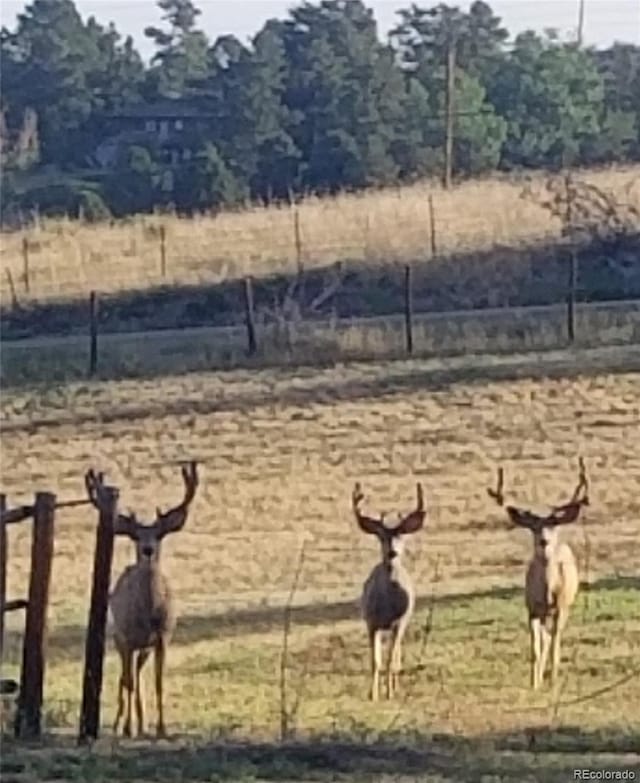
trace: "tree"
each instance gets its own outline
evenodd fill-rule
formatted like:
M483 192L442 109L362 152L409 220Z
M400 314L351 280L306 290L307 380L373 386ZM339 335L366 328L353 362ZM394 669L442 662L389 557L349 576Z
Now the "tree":
M201 12L195 6L192 0L158 0L158 5L163 12L163 21L169 25L168 31L152 26L145 28L145 35L153 40L158 49L152 60L153 66L148 75L148 92L149 96L179 97L185 94L192 83L206 77L208 62L208 42L204 33L196 29L196 21Z
M573 165L579 162L584 141L598 133L600 113L604 95L602 79L588 53L572 44L559 43L548 37L544 38L532 32L526 32L517 37L513 50L496 75L489 94L497 111L509 123L502 161L507 165L546 166L560 166Z

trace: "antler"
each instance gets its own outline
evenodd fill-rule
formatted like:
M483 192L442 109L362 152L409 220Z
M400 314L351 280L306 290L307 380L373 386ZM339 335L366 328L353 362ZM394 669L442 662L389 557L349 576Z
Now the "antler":
M85 475L85 485L89 499L96 509L101 510L105 508L106 503L104 479L104 472L96 472L90 468ZM126 535L135 540L138 524L134 515L130 515L118 514L114 521L113 530L115 535Z
M381 520L369 517L362 514L360 510L360 505L364 497L360 484L356 482L352 495L352 505L353 511L359 526L364 532L377 535L385 528Z
M416 508L401 520L398 525L394 528L394 533L398 535L404 535L417 532L423 526L426 514L424 507L424 496L422 486L418 481L416 487L417 497Z
M174 508L163 514L159 514L155 524L161 537L171 532L175 532L182 528L185 524L191 502L195 496L199 481L196 461L191 461L188 465L182 466L181 472L185 488L185 493L182 502Z
M504 497L503 493L504 481L504 471L502 467L499 467L497 474L497 485L495 490L488 488L487 491L488 495L497 502L498 505L502 507L504 504Z
M578 483L569 502L553 508L552 512L547 519L546 524L555 525L569 524L577 520L583 506L589 505L588 490L588 481L584 461L581 456L579 459L579 478Z
M91 467L85 475L85 485L89 499L96 509L100 510L104 503L104 473L100 472L96 473Z
M521 509L513 506L507 506L505 509L512 524L530 529L534 529L540 525L542 521L540 517L525 509ZM499 467L497 473L497 482L495 490L488 488L487 493L500 507L504 507L504 469Z

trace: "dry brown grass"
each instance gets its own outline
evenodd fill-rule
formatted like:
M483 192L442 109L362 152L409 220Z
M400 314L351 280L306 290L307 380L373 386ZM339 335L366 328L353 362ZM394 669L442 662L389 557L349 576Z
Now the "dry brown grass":
M302 541L308 541L293 617L290 687L303 693L295 724L299 731L342 732L361 737L386 728L471 735L516 731L530 725L578 725L582 731L599 731L619 722L638 732L639 677L613 692L555 710L547 692L533 697L527 686L527 644L520 585L530 543L525 533L508 530L484 492L499 462L505 466L509 491L534 507L562 500L574 487L577 454L584 454L592 484L586 527L566 531L593 592L581 594L566 637L563 699L579 698L619 680L636 666L640 633L637 606L637 539L640 514L639 376L633 373L538 381L431 383L420 361L393 365L362 365L323 371L271 371L206 374L155 382L118 382L4 395L3 488L12 504L29 500L28 489L49 488L65 499L82 495L82 476L89 464L104 469L121 490L122 504L148 517L180 496L177 460L196 458L202 462L202 485L186 529L165 543L165 564L176 590L183 617L168 662L168 713L173 729L271 737L279 723L277 672L281 644L282 612ZM349 513L349 493L356 478L374 500L373 510L403 509L412 503L416 477L424 482L429 510L428 526L412 544L410 563L421 602L407 643L407 701L373 710L366 701L366 643L356 604L363 578L377 558L377 543L358 533ZM59 514L53 580L47 705L49 724L75 726L95 524L93 511L71 509ZM28 528L11 529L10 596L22 595L27 572ZM113 716L116 662L110 654L106 666L105 721ZM424 654L421 630L432 595L451 600L436 604L433 629ZM132 557L130 543L117 542L115 573Z
M113 224L87 225L79 222L42 220L34 230L2 234L2 266L10 271L20 301L83 296L92 288L104 293L178 283L214 283L248 274L260 275L295 270L297 262L293 212L299 212L303 262L309 268L341 260L388 261L430 258L429 194L434 198L437 248L440 253L467 250L481 250L558 237L560 224L535 203L520 198L522 183L514 179L489 179L464 183L447 192L432 183L358 194L345 194L325 199L309 198L297 207L254 208L239 212L188 219L143 216ZM640 206L640 166L581 173L585 180L613 193L622 201ZM167 228L167 277L160 275L160 224ZM25 236L29 239L30 291L24 289L22 241ZM6 271L0 281L0 292L5 303L11 298Z

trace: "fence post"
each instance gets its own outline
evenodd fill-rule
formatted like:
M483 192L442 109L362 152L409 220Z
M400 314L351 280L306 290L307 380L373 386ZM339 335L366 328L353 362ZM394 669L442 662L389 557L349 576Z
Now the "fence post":
M431 255L434 259L437 254L436 234L435 217L433 195L429 194L428 200L429 208L430 232Z
M7 544L6 527L2 518L6 508L6 496L2 493L0 496L0 669L2 669L4 642L4 633L5 617L4 619L6 600L6 579L7 557Z
M104 502L100 507L94 557L93 578L88 625L86 635L82 701L79 729L78 743L82 744L98 737L100 721L100 703L102 684L109 588L113 555L114 535L114 521L117 514L118 491L115 487L104 486Z
M413 354L413 339L412 322L413 312L412 289L412 268L410 264L405 265L404 287L405 299L405 324L406 350L409 356Z
M244 278L244 294L247 332L248 346L248 352L250 356L256 355L257 347L254 311L253 289L251 277Z
M26 616L20 689L15 724L16 737L39 738L41 734L41 718L43 698L43 687L46 662L47 611L54 546L54 523L56 498L54 494L47 492L38 492L34 499L31 562L31 569Z
M30 292L30 277L29 254L29 243L27 237L23 237L22 244L23 265L24 285L26 294Z
M90 342L89 365L89 377L93 377L97 371L98 351L98 299L95 291L91 291L89 302L89 324Z
M160 230L160 251L161 271L161 275L163 278L166 277L166 229L164 225L161 225Z
M567 334L569 342L572 343L575 341L575 307L576 297L577 275L577 254L573 247L570 252L569 267L569 281L567 297Z
M296 208L294 212L294 234L296 254L297 271L300 273L302 269L302 245L300 227L300 221L298 209Z

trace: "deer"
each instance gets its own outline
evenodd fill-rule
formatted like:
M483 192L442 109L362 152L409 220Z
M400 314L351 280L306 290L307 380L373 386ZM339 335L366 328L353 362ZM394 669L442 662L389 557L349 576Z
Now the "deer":
M126 738L131 736L131 710L134 691L138 736L144 736L143 698L141 688L141 671L152 651L154 655L157 714L156 732L158 737L166 736L163 705L163 679L167 648L175 628L177 620L170 586L160 567L161 542L166 535L177 532L183 528L198 486L197 463L192 462L181 469L185 495L179 504L165 513L156 507L156 519L150 524L143 524L132 514L117 514L114 520L113 535L129 537L135 544L136 561L121 573L111 593L109 602L113 623L113 636L121 667L118 689L118 705L112 732L117 735L121 717L125 714L123 734ZM104 506L103 475L90 470L86 475L85 481L89 499L96 508L100 509ZM125 690L127 695L125 712Z
M587 477L583 459L580 457L578 483L569 501L553 508L547 516L541 516L524 509L506 505L505 509L512 524L529 530L533 537L533 553L527 567L525 579L525 598L530 636L530 685L535 691L540 688L545 677L550 649L551 653L550 682L552 686L557 682L560 661L561 637L568 620L571 607L575 600L579 585L579 576L575 557L569 545L558 540L559 527L576 522L579 518L582 508L589 504ZM504 470L500 467L498 472L496 489L488 489L488 494L500 507L504 507Z
M360 507L364 497L360 484L356 483L352 496L352 507L358 526L363 532L377 537L381 546L381 560L371 571L363 586L361 601L362 614L367 627L371 665L370 701L378 701L380 689L380 675L382 663L382 636L385 631L391 633L386 673L386 698L391 699L399 689L399 679L402 661L402 641L413 612L415 601L414 590L411 578L401 561L406 536L418 532L423 526L426 514L424 507L423 491L421 485L417 484L417 507L392 527L385 525L384 517L374 518L361 514Z

